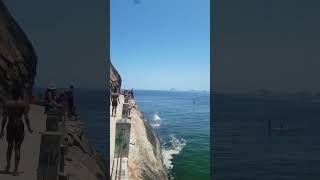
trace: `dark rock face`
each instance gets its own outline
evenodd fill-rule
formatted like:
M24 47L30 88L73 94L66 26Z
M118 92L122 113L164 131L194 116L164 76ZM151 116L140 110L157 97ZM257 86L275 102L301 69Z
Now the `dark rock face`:
M121 84L122 82L121 77L117 70L116 70L112 64L111 62L110 64L110 92L112 92L114 87L118 88L119 89L121 88Z
M65 139L67 145L68 143L65 166L65 171L70 180L106 180L107 178L105 172L105 168L104 161L101 155L93 150L89 144L82 127L78 121L66 121L66 129L67 133Z
M2 103L7 100L11 98L11 91L13 82L19 82L20 86L25 94L30 98L36 74L37 57L33 48L25 33L23 31L15 21L2 1L0 0L0 100Z

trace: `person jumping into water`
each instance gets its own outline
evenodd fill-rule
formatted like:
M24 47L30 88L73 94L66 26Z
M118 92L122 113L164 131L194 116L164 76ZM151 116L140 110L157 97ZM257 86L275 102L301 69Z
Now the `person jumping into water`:
M10 169L11 156L12 154L13 149L14 149L15 155L15 165L13 173L14 176L18 176L18 169L19 165L20 157L21 144L23 143L25 133L24 132L24 124L22 120L22 116L24 116L25 122L27 126L30 133L34 132L33 131L30 126L30 121L28 115L27 106L23 100L22 101L23 96L21 90L22 89L15 87L17 88L13 88L12 92L13 96L13 100L11 100L7 101L4 107L2 127L1 128L0 138L2 139L4 135L4 127L8 119L8 123L6 129L6 139L8 143L7 152L7 164L5 170L8 173Z
M116 112L118 103L120 103L118 90L116 89L118 88L114 87L113 92L111 95L112 112L112 116L116 117L114 116L116 116Z

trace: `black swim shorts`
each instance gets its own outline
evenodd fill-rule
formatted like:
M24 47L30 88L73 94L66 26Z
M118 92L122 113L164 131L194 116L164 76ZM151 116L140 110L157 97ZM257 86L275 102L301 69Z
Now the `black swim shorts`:
M112 106L116 106L115 107L118 105L117 101L112 101Z
M25 135L24 131L24 127L23 123L17 123L19 124L12 123L8 123L7 128L6 136L6 140L9 142L14 142L15 144L20 143L24 140L24 135Z

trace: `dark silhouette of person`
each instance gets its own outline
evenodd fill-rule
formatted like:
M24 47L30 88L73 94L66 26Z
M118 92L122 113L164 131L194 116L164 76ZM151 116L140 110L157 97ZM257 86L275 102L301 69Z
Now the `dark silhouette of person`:
M6 130L6 139L8 143L7 152L7 163L5 171L9 173L10 167L11 157L13 149L15 153L15 164L13 174L14 176L18 176L18 169L19 165L20 157L21 144L23 143L25 133L24 132L24 124L22 120L22 116L24 116L25 122L27 126L30 133L34 132L33 131L30 126L30 121L28 115L27 106L23 100L23 93L21 92L21 88L15 87L12 92L13 99L6 102L4 107L2 127L1 128L0 138L2 139L4 135L4 128L7 122ZM7 121L8 119L8 124Z
M116 116L116 112L118 103L120 103L118 90L116 89L118 88L114 87L113 92L111 95L112 112L112 116Z
M45 113L47 113L50 109L61 108L61 105L57 103L57 90L55 85L54 84L50 84L46 90L45 95Z
M67 91L66 90L68 105L68 109L69 117L74 116L76 116L74 104L74 88L72 84Z
M133 89L131 89L130 94L132 99L134 99L134 96Z

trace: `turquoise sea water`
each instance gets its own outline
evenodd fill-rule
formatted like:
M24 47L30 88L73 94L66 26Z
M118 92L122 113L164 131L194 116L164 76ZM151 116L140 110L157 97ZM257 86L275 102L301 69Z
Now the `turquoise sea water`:
M135 93L136 102L145 115L149 123L156 131L162 144L162 153L165 164L171 178L178 180L192 180L196 179L203 180L209 179L210 161L210 93L166 91L151 91L137 90Z

